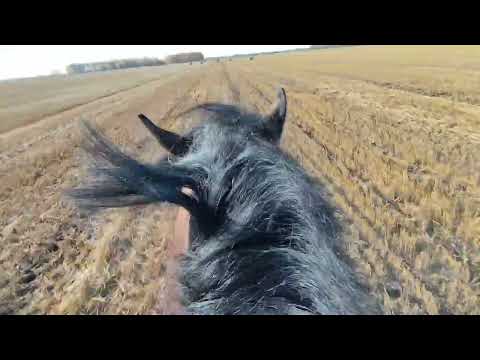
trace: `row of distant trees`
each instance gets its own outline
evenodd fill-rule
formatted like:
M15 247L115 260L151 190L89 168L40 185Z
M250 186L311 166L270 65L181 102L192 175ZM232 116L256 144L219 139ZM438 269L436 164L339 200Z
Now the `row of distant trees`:
M180 63L184 63L204 60L203 54L199 52L193 52L189 53L183 53L167 56L164 61L157 58L124 59L120 60L115 60L104 62L73 64L68 65L66 68L67 74L79 74L92 72L107 71L120 69L133 68L148 66L159 66L167 64Z
M199 62L205 60L204 55L200 52L190 52L188 53L181 53L167 56L163 61L157 58L126 59L120 60L115 60L104 62L73 64L67 66L66 70L68 74L77 74L93 72L106 71L119 69L134 68L148 66L159 66L169 64ZM352 45L311 45L310 49L320 49L350 46L354 46ZM258 54L250 54L250 56L256 55ZM278 53L276 52L271 52L271 54Z
M175 63L182 63L203 61L205 56L200 52L191 52L189 53L181 53L167 56L165 59L166 63L170 64Z

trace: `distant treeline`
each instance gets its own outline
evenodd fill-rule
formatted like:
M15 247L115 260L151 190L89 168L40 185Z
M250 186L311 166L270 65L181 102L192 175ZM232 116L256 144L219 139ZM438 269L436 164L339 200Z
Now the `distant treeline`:
M166 62L170 64L173 63L183 63L192 62L203 61L204 59L204 55L200 52L190 52L188 53L181 53L168 56L165 59Z
M104 62L89 63L77 64L73 64L69 65L66 69L67 73L72 74L105 71L120 69L133 68L147 66L155 66L164 65L165 62L156 58L143 58L141 59L131 59L115 60Z
M108 71L112 70L150 66L159 66L167 64L192 62L197 61L202 61L204 58L203 54L198 52L194 52L190 53L184 53L167 56L164 61L157 58L126 59L120 60L115 60L104 62L73 64L67 66L66 70L68 74L80 74L92 72Z
M248 57L252 58L258 55L269 55L301 51L306 51L316 49L322 49L354 46L358 45L311 45L310 48L304 48L260 53L242 54L224 57L213 57L205 59L203 54L200 52L196 52L180 53L168 56L163 60L156 58L127 59L121 60L115 60L104 62L73 64L67 66L66 70L68 74L77 74L93 72L106 71L120 69L133 68L147 66L158 66L168 64L186 63L219 60L227 58L233 59L238 58Z

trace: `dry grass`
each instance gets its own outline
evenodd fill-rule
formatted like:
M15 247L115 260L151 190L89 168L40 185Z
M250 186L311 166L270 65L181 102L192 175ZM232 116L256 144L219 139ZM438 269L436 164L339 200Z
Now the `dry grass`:
M160 79L177 70L178 66L170 66L168 67L158 67L134 69L128 69L120 71L113 71L80 75L58 76L52 76L0 82L0 134L15 128L27 125L43 118L75 107L103 97L107 97L120 92Z
M152 313L162 292L165 243L171 235L174 212L166 206L111 211L97 218L83 217L62 200L61 191L79 181L81 171L77 148L80 138L77 121L81 118L93 119L118 143L145 160L151 160L161 154L155 143L138 124L135 117L138 112L145 112L155 118L164 118L165 127L181 131L191 125L188 119L175 120L175 115L196 102L211 100L243 102L259 110L268 110L277 85L285 85L289 99L289 116L283 145L301 161L307 170L319 178L330 191L332 201L342 210L347 234L344 248L388 314L480 314L480 126L480 47L458 46L417 47L413 46L370 46L313 51L287 55L258 56L253 63L246 59L220 64L201 65L160 75L156 69L141 70L142 78L127 74L131 85L142 85L48 117L43 117L38 107L31 107L27 117L43 119L32 125L0 135L0 309L9 313ZM60 108L58 86L39 80L36 84L25 82L24 89L43 89L44 99ZM0 90L1 112L24 104L21 95L15 104L3 108L11 99ZM98 88L124 88L111 77L95 83ZM84 88L79 87L75 96L85 96ZM78 79L88 86L88 75Z

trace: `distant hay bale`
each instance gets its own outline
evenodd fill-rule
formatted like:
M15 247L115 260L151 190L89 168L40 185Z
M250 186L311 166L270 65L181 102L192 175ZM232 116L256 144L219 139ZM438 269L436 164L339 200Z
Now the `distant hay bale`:
M143 58L139 59L128 59L114 60L106 62L87 63L79 64L71 64L66 67L66 72L69 74L79 74L93 72L107 71L121 69L141 67L148 66L156 66L165 65L165 62L156 58Z
M192 52L188 53L181 53L167 56L164 61L169 64L184 63L190 62L203 61L204 57L202 53L198 52Z

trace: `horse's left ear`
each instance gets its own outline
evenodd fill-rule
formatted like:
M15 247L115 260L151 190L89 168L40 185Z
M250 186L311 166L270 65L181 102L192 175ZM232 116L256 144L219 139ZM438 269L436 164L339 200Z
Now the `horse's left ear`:
M151 132L160 144L173 154L177 156L181 156L185 155L188 151L190 144L189 140L179 135L157 127L154 123L143 114L139 114L138 116L147 129Z
M265 125L268 132L271 138L274 143L278 143L280 141L282 134L287 112L287 102L286 93L284 89L280 88L277 94L277 102L273 110L267 117L265 121Z

